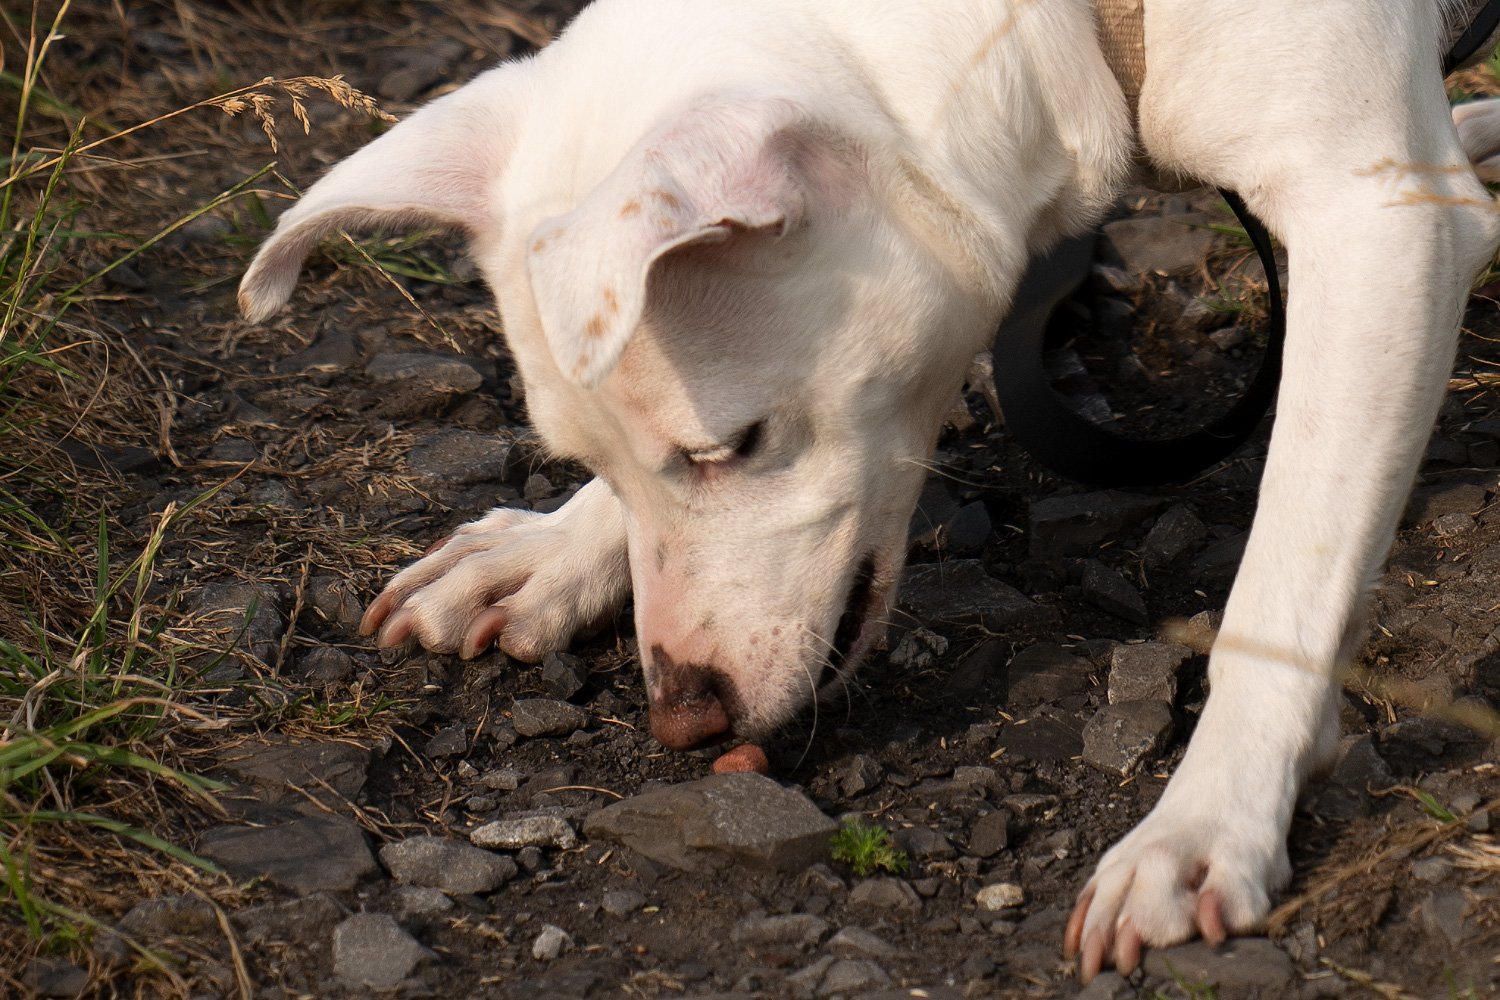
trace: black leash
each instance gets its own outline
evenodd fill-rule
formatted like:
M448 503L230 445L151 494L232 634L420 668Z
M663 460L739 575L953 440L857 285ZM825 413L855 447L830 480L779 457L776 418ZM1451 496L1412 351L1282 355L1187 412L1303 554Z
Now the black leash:
M1024 280L1011 314L1023 320L1016 324L1009 316L996 341L995 381L1008 429L1031 456L1056 472L1080 481L1115 486L1142 486L1185 479L1227 456L1255 430L1275 395L1280 376L1285 323L1277 266L1269 234L1233 192L1221 191L1252 241L1266 274L1270 298L1268 342L1265 357L1252 383L1230 410L1204 428L1180 438L1150 441L1129 438L1101 427L1075 411L1048 381L1043 365L1047 327L1045 317L1073 288L1064 288L1038 302L1044 291ZM1068 241L1032 268L1028 276L1062 268L1074 268L1086 275L1094 241Z
M1077 413L1051 385L1043 366L1048 318L1056 305L1078 285L1046 292L1046 278L1031 279L1062 267L1086 275L1091 260L1093 241L1068 241L1034 264L1023 281L1011 311L996 338L995 383L1008 429L1035 460L1056 472L1079 481L1107 486L1144 486L1184 480L1227 457L1253 433L1273 402L1281 374L1286 327L1279 276L1269 233L1235 192L1219 189L1254 245L1265 272L1269 295L1269 324L1267 350L1254 380L1230 410L1204 428L1179 438L1154 441L1137 440L1109 431ZM1500 25L1500 0L1489 0L1443 59L1444 76L1470 58Z

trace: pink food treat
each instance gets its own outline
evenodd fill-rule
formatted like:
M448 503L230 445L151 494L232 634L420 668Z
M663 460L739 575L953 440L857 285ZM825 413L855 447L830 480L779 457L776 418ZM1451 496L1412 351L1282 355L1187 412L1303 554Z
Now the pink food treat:
M769 773L769 763L766 753L759 746L747 743L739 746L725 753L713 762L713 771L718 774L745 772L753 772L764 774Z

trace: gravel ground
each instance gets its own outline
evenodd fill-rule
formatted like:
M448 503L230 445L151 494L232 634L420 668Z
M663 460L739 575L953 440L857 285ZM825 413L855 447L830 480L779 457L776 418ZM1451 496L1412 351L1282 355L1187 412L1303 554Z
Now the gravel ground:
M259 609L232 656L206 672L223 706L245 705L270 688L337 709L394 703L354 734L321 742L268 724L234 731L215 759L233 818L190 845L242 877L267 876L252 905L228 916L236 952L213 910L194 897L161 896L123 912L121 927L182 956L200 995L339 996L385 991L411 996L1149 997L1212 982L1219 997L1492 995L1500 986L1500 859L1483 806L1500 796L1492 736L1459 720L1483 722L1500 699L1499 401L1464 384L1470 371L1500 361L1497 303L1474 299L1454 381L1343 702L1344 751L1334 775L1307 794L1291 833L1297 876L1271 937L1155 952L1128 982L1107 974L1083 992L1059 953L1063 921L1099 854L1149 811L1182 753L1204 699L1205 650L1249 529L1269 423L1228 462L1187 485L1122 493L1094 491L1049 475L1018 450L973 393L968 418L945 434L913 531L912 564L888 639L838 701L819 706L766 745L770 774L713 775L716 751L669 753L651 738L629 615L539 665L372 648L355 629L362 609L392 570L496 503L554 511L585 481L583 469L547 462L529 431L490 299L477 281L440 285L400 278L431 323L391 286L315 260L290 311L263 329L236 320L229 285L184 289L191 267L231 274L244 258L227 240L244 220L226 217L130 268L130 322L149 362L171 373L180 392L168 429L181 467L130 454L80 456L120 470L117 520L144 534L152 513L235 477L171 545L175 577L201 626L234 637L254 596ZM1060 310L1052 374L1083 411L1144 434L1198 423L1247 381L1259 354L1256 267L1230 237L1196 226L1225 223L1213 192L1123 195L1089 284ZM890 829L909 869L861 877L829 855L829 836L847 815ZM284 169L301 184L360 141L358 128L335 125L289 142ZM346 67L356 83L405 99L416 63ZM37 992L66 996L71 965L40 960L27 974ZM454 245L428 242L426 253L462 278L466 264Z

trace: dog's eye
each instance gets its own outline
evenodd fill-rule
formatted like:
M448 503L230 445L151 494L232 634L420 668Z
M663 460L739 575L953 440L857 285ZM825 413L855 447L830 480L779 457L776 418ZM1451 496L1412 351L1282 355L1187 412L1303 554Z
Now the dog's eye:
M758 448L763 430L763 421L757 421L736 434L724 443L711 448L692 451L683 451L689 463L696 466L718 464L738 458L747 458Z

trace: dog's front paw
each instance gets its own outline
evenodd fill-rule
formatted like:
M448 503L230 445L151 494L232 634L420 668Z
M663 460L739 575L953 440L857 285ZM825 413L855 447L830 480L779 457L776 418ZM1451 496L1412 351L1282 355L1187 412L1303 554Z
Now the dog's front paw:
M604 482L595 479L555 513L545 514L502 507L463 527L396 576L370 606L360 625L365 635L379 630L378 645L388 648L413 638L430 651L473 657L495 642L510 656L533 663L550 650L565 648L577 632L616 613L628 594L630 584L625 531L617 500Z
M1081 895L1067 927L1063 951L1067 957L1079 956L1079 978L1089 982L1109 960L1124 974L1137 966L1143 946L1161 947L1176 944L1198 935L1215 945L1228 935L1251 931L1267 916L1272 893L1290 876L1283 826L1277 821L1229 811L1189 809L1164 799L1154 811L1121 842L1107 853Z

